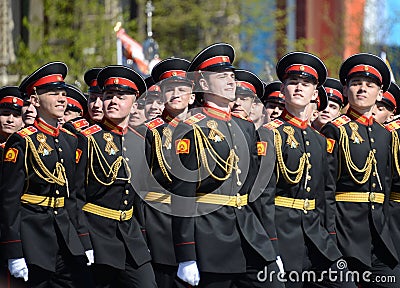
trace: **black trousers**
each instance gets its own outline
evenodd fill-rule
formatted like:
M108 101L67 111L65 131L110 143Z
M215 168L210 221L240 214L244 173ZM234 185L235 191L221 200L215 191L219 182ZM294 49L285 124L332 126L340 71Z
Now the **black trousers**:
M177 276L177 266L166 265L154 263L152 263L156 281L158 288L172 288L174 287L175 279Z
M5 265L0 267L0 288L25 288L27 287L27 283L21 278L15 278L9 273L7 265Z
M96 264L92 264L92 270L96 288L156 288L157 286L153 269L150 262L144 264L138 267L130 262L132 261L127 261L126 265L124 270L117 269L107 265Z

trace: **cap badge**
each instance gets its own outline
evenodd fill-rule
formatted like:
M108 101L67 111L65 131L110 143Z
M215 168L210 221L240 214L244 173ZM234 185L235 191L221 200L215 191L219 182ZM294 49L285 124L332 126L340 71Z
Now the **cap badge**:
M172 76L176 76L178 74L176 72L172 72Z
M14 104L16 104L18 100L17 101L17 97L13 97L12 102Z
M222 59L224 62L229 62L229 58L227 56L223 56Z
M302 65L299 67L300 71L304 71L305 69L306 68Z
M329 93L332 94L333 94L333 89L329 89Z
M117 78L115 79L114 79L113 83L116 84L120 83L119 82L119 79Z
M369 68L366 64L364 67L364 71L368 71L369 69Z

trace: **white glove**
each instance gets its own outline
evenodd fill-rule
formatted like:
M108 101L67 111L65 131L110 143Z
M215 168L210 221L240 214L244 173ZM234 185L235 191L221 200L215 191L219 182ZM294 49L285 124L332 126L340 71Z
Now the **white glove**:
M280 256L277 256L276 261L276 263L279 269L279 272L283 274L284 272L284 268L283 263Z
M88 266L89 266L94 263L94 251L92 250L89 250L85 251L86 256L88 260L87 265Z
M183 262L179 263L179 265L177 275L179 278L193 286L197 286L199 284L200 278L199 271L197 267L196 261L185 261L187 262Z
M27 266L24 258L20 258L16 259L8 259L8 268L10 272L10 274L16 278L23 278L25 282L28 281L28 268Z

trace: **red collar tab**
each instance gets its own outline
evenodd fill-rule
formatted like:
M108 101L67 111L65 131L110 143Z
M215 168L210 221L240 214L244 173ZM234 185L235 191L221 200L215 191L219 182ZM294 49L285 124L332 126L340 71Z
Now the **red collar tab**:
M64 80L61 74L51 74L53 75L48 75L41 78L27 87L27 92L29 96L33 90L33 88L39 86L51 83L60 82L64 82Z
M7 103L9 103L17 105L22 107L23 105L23 100L20 98L13 96L6 96L0 100L0 104Z
M231 114L213 107L211 107L205 104L203 108L204 113L214 118L226 121L229 121L231 118Z
M186 77L186 72L183 70L169 70L171 71L167 71L160 75L162 76L159 77L161 81L162 80L172 77L177 76L183 77Z
M343 97L342 93L338 90L333 88L325 87L325 89L328 95L328 97L332 96L336 96L337 97L343 102Z
M98 85L97 80L98 79L93 79L90 83L90 87L94 87Z
M122 135L126 134L128 130L127 127L123 128L115 124L109 120L105 118L104 118L102 122L102 123L105 127L108 130L117 134Z
M306 120L302 121L302 120L296 117L291 114L285 109L282 113L281 118L287 122L301 129L304 129L308 127L308 120Z
M127 86L137 91L139 91L139 90L134 82L128 79L119 77L110 77L112 78L108 78L104 83L104 86L102 87L105 87L109 85L120 85Z
M382 76L378 70L372 66L368 65L361 64L355 66L348 72L347 77L352 74L355 73L359 72L370 73L377 77L380 81L381 84L382 82Z
M394 108L395 110L397 107L395 97L394 98L393 94L387 91L383 93L383 99L381 100L387 100ZM1 104L1 100L0 102Z
M236 86L239 87L243 87L249 89L255 94L257 94L256 91L255 87L251 83L244 81L236 81Z
M313 76L317 79L318 79L318 74L316 70L312 67L307 65L301 64L294 64L285 69L285 73L288 73L293 71L298 72L304 72L309 74Z
M34 125L37 129L46 134L56 137L59 135L59 127L61 126L57 127L58 128L52 126L47 123L42 119L39 117L35 119Z
M282 97L283 96L284 98L283 94L281 95L280 91L275 91L271 93L266 97Z
M350 119L354 120L359 123L363 125L368 126L373 124L374 120L373 116L369 117L369 118L361 114L352 108L350 107L347 112L346 114Z
M81 110L83 111L83 108L79 102L79 101L76 100L72 98L68 97L67 98L67 103L71 105L75 106Z
M217 64L224 63L231 64L230 59L228 56L216 56L206 60L199 65L195 70L202 70L210 66Z

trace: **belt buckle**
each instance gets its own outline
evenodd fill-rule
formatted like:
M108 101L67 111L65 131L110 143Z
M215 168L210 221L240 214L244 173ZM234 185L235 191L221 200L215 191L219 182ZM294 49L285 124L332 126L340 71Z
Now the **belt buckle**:
M127 211L121 211L120 216L120 221L122 221L126 220L127 217L126 212Z
M236 196L236 205L238 209L241 209L242 207L242 201L240 193L237 193Z
M369 201L373 203L376 201L376 196L375 192L370 192L369 195Z
M310 206L310 202L309 199L305 199L303 205L303 209L305 214L309 213L308 212L307 210L308 210Z

